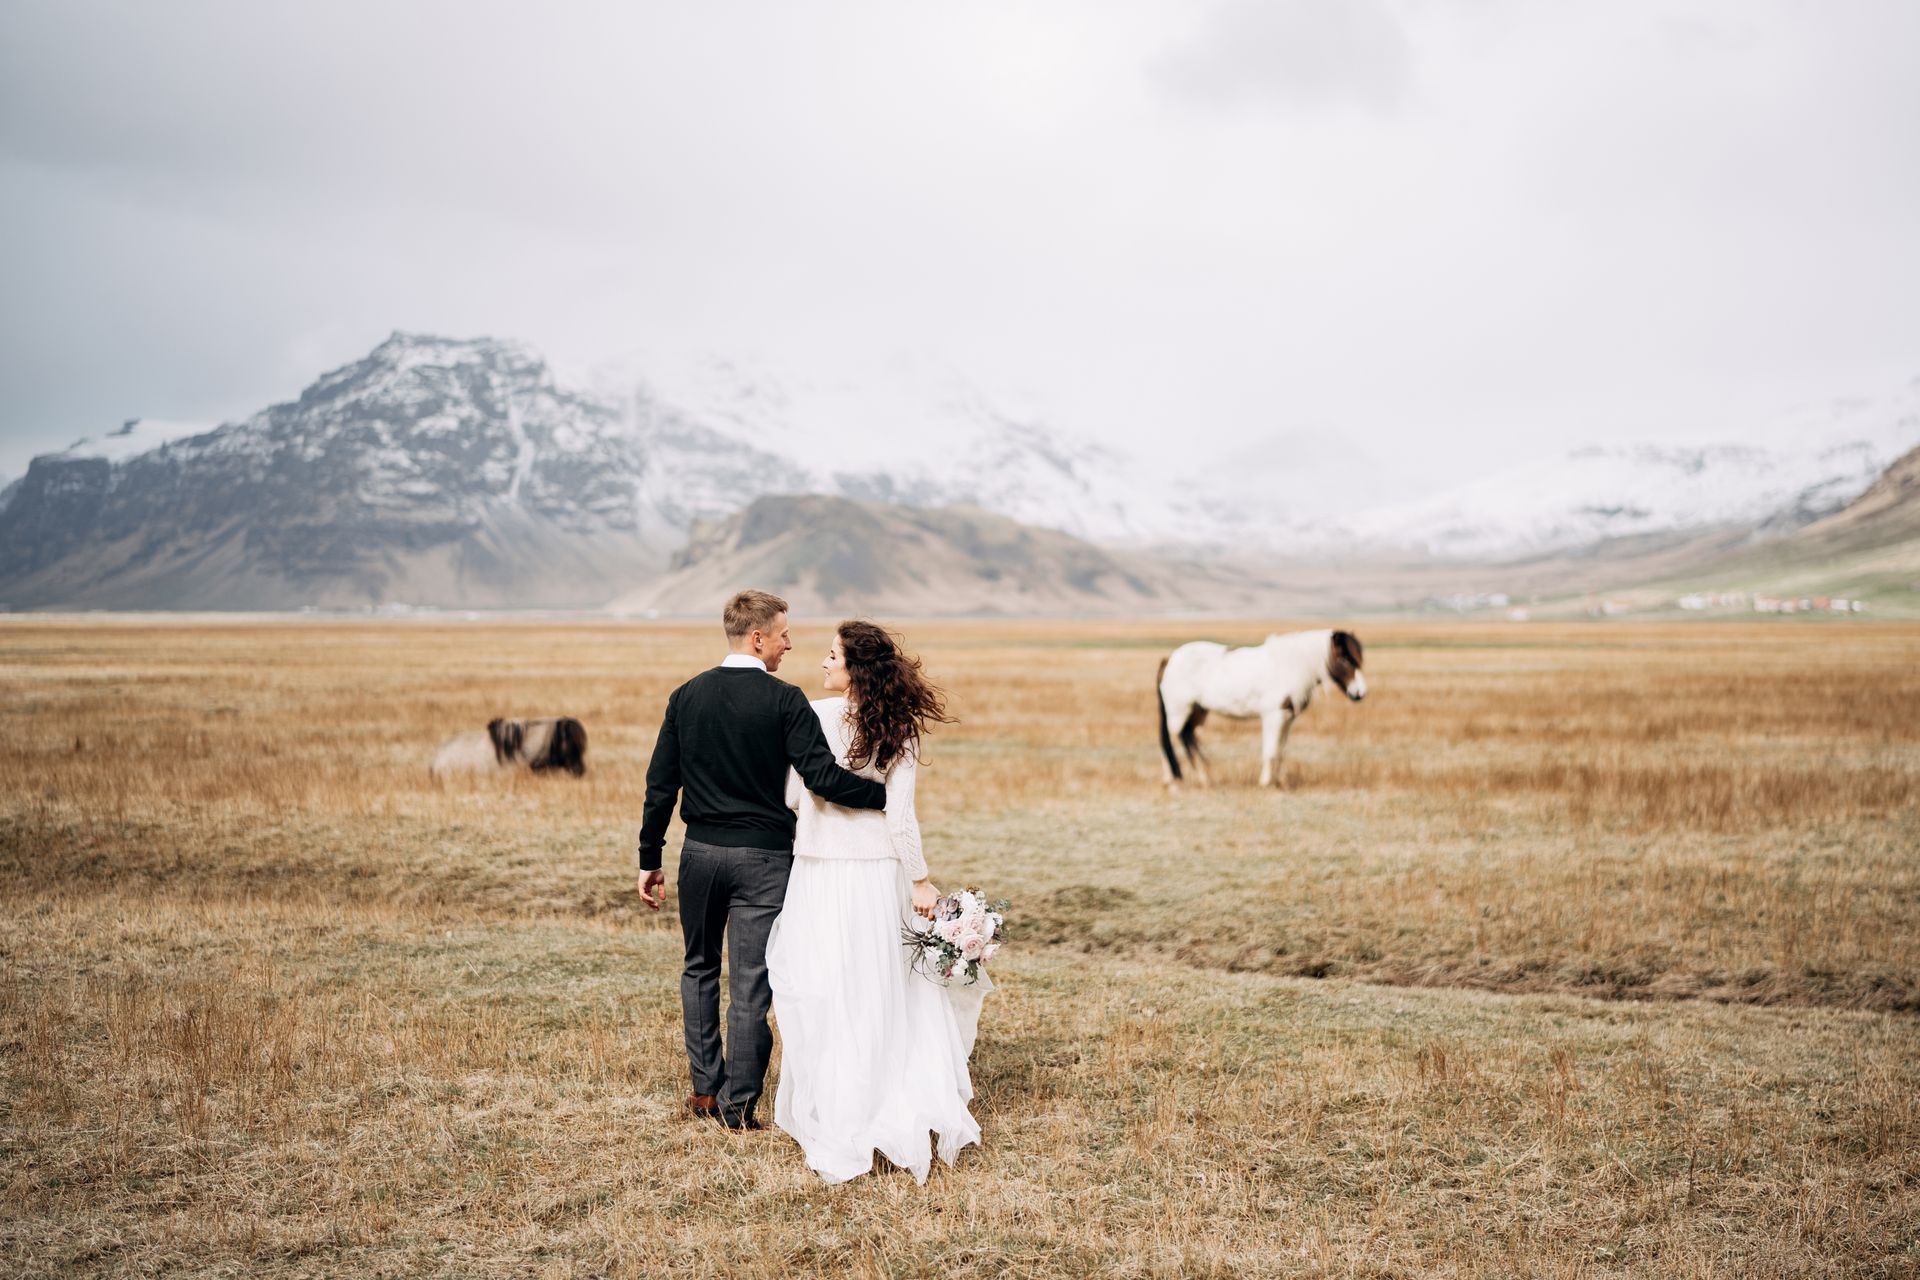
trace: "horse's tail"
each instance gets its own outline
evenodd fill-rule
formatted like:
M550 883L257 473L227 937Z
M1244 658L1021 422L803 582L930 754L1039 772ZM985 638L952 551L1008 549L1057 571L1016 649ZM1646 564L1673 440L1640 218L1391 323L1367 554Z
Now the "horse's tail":
M1169 659L1163 658L1160 662L1156 678L1155 693L1158 710L1159 740L1173 779L1178 782L1183 776L1175 753L1166 710L1166 702L1162 686Z

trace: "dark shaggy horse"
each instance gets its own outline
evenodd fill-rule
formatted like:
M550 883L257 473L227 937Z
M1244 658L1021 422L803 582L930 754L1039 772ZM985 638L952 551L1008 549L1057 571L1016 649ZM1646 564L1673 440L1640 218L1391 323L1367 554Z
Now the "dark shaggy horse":
M518 719L497 718L489 722L486 732L472 731L449 738L437 749L430 770L438 778L457 772L479 772L516 767L538 772L561 769L577 777L584 773L587 735L580 721L570 717Z

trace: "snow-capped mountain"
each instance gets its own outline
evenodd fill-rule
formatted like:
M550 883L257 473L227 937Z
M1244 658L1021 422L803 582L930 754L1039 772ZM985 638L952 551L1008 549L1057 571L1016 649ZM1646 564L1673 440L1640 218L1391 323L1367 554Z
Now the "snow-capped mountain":
M1421 500L1366 512L1344 523L1347 531L1362 542L1459 558L1506 558L1585 546L1614 538L1732 526L1783 533L1838 510L1866 490L1892 462L1920 441L1920 378L1888 396L1844 401L1765 425L1741 442L1690 444L1643 443L1590 447L1516 466Z
M782 373L726 361L658 362L600 375L590 391L566 386L536 353L516 343L395 334L364 358L322 375L295 400L216 428L144 419L38 459L0 494L0 602L17 607L265 608L406 603L457 606L599 606L665 572L693 540L766 495L807 493L910 510L962 506L1106 546L1307 553L1324 562L1368 546L1492 561L1636 536L1706 528L1785 533L1844 506L1920 439L1920 379L1879 400L1847 402L1766 427L1737 443L1604 446L1522 465L1428 499L1311 527L1291 524L1272 503L1211 497L1104 446L1049 427L1039 413L940 368L903 360L856 379Z
M542 358L519 344L395 333L365 358L320 376L298 399L213 430L145 422L37 459L0 501L0 600L15 605L254 608L399 602L451 605L598 605L663 569L701 522L721 521L763 495L808 492L934 507L967 502L1022 521L1119 540L1177 539L1171 504L1127 474L1124 460L1091 446L1069 445L954 382L927 396L901 383L860 390L802 382L792 389L710 362L691 380L629 380L618 393L581 392L559 384Z
M460 341L396 334L365 358L321 376L295 400L198 435L133 428L34 460L0 515L0 598L14 604L62 603L126 607L281 607L303 604L380 603L599 604L633 576L661 568L672 547L645 537L645 455L617 411L557 386L543 361L523 347L489 340Z
M969 505L1025 523L1108 544L1189 546L1223 542L1231 531L1194 487L1149 471L1140 461L1063 429L1014 397L990 394L964 375L935 363L902 355L846 376L783 370L726 358L655 353L594 370L590 380L604 397L625 403L644 437L660 423L693 422L738 443L776 454L789 465L784 489L765 487L760 492L804 492L921 507ZM716 486L695 481L697 492L742 505L740 479L725 473Z

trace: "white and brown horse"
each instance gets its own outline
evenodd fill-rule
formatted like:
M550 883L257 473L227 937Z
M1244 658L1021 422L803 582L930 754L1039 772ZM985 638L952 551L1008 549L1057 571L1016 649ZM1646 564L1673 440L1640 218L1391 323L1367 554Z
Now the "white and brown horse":
M538 772L561 769L577 777L585 772L586 733L580 721L570 717L514 719L498 718L490 721L486 730L461 733L444 741L435 752L430 771L435 778L463 772L488 772L519 767Z
M1278 783L1281 753L1294 720L1306 710L1320 686L1330 684L1354 702L1363 699L1367 691L1360 639L1346 630L1320 630L1269 636L1262 645L1236 648L1202 640L1182 645L1160 664L1158 676L1159 734L1171 786L1184 776L1174 749L1173 725L1198 782L1208 784L1205 760L1196 733L1211 712L1234 718L1260 717L1263 735L1261 787Z

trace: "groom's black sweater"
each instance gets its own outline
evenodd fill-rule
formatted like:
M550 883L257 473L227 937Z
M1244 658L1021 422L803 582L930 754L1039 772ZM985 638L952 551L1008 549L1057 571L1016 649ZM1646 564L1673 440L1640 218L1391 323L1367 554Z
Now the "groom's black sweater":
M658 870L677 793L688 838L714 845L791 851L796 825L795 814L784 805L786 770L791 764L811 791L832 802L854 808L884 809L885 786L839 767L816 716L803 692L756 667L715 667L683 684L671 694L648 772L647 796L639 839L640 869Z

